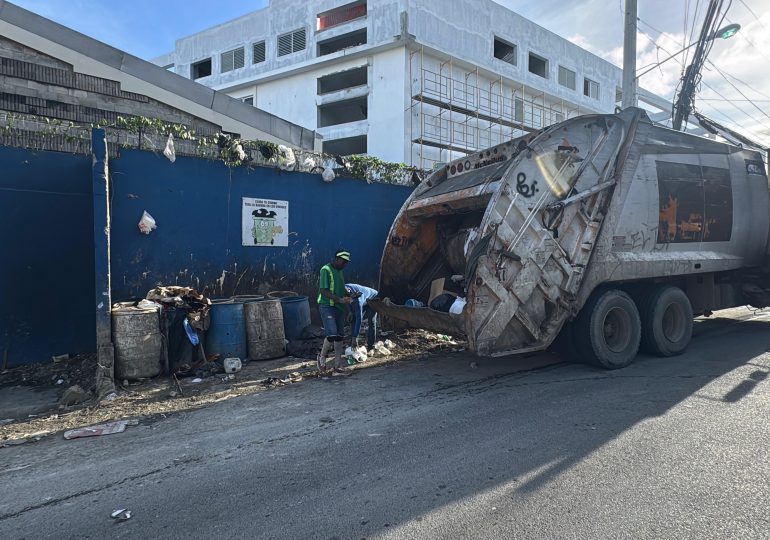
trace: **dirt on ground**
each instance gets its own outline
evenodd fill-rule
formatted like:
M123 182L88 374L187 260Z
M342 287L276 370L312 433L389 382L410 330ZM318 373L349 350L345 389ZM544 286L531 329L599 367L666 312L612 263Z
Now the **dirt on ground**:
M319 376L315 359L322 340L313 339L291 344L289 356L275 360L246 362L240 372L230 375L222 373L203 377L189 377L163 376L128 384L123 381L116 381L116 394L98 402L92 397L86 402L73 406L53 405L49 411L24 418L4 419L0 417L0 447L32 442L59 432L115 420L161 416L194 409L238 396L266 391ZM58 362L25 366L0 372L0 392L7 386L58 387L65 389L75 384L93 393L96 358L92 355L85 355ZM419 359L448 352L465 350L466 342L420 330L408 330L396 333L383 332L381 339L390 341L389 354L376 353L363 362L350 366L355 371L372 367Z

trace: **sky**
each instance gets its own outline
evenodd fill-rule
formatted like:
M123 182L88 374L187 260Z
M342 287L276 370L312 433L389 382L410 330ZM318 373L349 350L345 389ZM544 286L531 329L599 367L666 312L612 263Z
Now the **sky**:
M267 6L268 0L245 2L216 2L196 0L134 0L127 2L112 0L10 0L16 4L142 58L148 59L173 50L175 40ZM696 108L711 117L770 145L770 3L766 0L726 0L724 4L730 4L727 19L743 26L732 40L716 40L703 75L703 83L696 97ZM623 0L494 0L525 17L618 65L622 65ZM707 0L639 0L639 32L637 36L637 68L655 64L693 41L699 32ZM641 79L641 86L672 101L681 74L683 54L657 68Z

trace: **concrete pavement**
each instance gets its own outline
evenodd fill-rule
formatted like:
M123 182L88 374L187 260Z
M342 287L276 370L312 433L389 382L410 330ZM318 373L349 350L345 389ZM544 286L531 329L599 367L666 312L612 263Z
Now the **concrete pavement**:
M58 438L0 450L0 538L620 538L766 538L770 535L769 430L770 314L753 315L745 309L697 324L697 334L687 354L671 359L641 357L628 369L612 372L561 362L547 354L525 359L479 359L477 370L470 367L471 358L458 354L367 370L348 378L313 381L236 399L203 409L147 422L116 435L69 441ZM120 524L108 517L117 508L131 508L134 517Z

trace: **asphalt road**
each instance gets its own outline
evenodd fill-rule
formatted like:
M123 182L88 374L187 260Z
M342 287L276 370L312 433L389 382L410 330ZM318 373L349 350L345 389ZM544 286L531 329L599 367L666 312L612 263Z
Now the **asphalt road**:
M0 538L596 538L770 538L770 382L770 314L753 315L744 309L733 312L735 318L701 321L688 354L672 359L641 357L628 369L611 372L559 361L547 355L525 359L481 359L474 370L468 357L457 355L366 370L344 379L314 380L128 428L123 434L69 441L57 437L0 451ZM115 523L109 513L118 508L131 508L133 518Z

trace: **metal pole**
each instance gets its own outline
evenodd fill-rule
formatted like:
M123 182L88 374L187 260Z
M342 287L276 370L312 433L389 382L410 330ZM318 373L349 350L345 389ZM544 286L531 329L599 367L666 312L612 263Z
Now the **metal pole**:
M636 61L637 49L636 45L637 25L637 0L625 0L624 50L624 55L622 89L622 108L635 107L637 104L636 73Z

